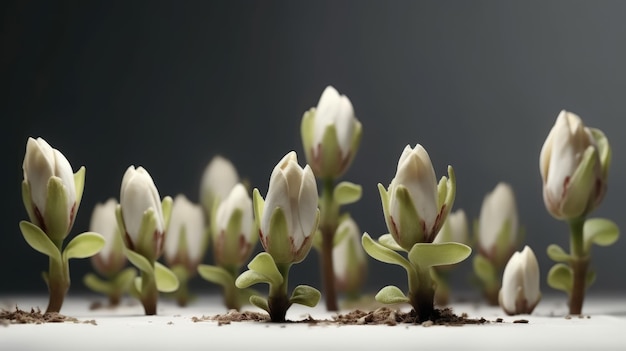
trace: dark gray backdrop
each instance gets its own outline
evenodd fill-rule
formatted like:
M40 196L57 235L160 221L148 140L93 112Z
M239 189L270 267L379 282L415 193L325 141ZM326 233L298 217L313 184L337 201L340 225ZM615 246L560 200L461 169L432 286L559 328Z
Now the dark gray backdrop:
M526 243L533 247L540 262L544 292L549 292L544 279L551 264L544 251L549 243L558 243L567 248L567 225L552 218L542 205L539 151L561 108L578 113L587 125L604 129L612 145L614 156L607 197L594 215L609 217L626 229L621 201L626 196L623 129L626 86L626 2L538 1L523 2L465 1L372 2L368 1L308 2L130 2L77 4L21 1L4 5L0 67L2 87L4 197L0 236L0 292L46 292L39 272L47 268L47 259L24 243L17 224L27 217L21 201L22 161L28 136L41 136L65 154L76 171L81 164L87 166L85 194L72 235L86 230L93 205L112 196L118 197L122 174L130 164L147 167L163 196L183 193L197 202L200 174L213 155L221 154L233 160L241 174L265 195L272 166L287 152L295 149L305 163L298 129L303 112L316 104L324 87L330 84L349 96L364 127L362 144L352 168L343 178L364 185L362 201L347 207L364 230L376 237L386 231L376 184L390 182L404 145L420 143L428 149L439 178L449 163L455 167L459 183L455 208L464 208L471 218L478 216L483 196L500 181L508 181L516 190L521 222L527 230ZM594 249L593 263L600 273L591 291L623 291L626 286L623 270L626 241L621 239L614 247ZM387 284L406 285L403 269L369 260L368 290L372 292ZM315 252L292 270L292 282L305 282L319 287L318 256ZM80 278L91 269L89 260L72 260L72 292L85 290ZM473 291L468 279L470 261L462 263L453 283L457 290ZM200 291L214 291L213 285L197 279L193 285Z

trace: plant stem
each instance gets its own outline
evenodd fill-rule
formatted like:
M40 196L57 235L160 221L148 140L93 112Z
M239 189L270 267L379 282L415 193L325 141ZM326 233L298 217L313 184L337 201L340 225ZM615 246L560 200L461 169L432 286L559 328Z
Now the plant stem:
M179 283L179 287L176 291L176 299L178 306L183 307L187 306L187 305L189 301L189 294L188 283L189 279L188 274L183 273L178 275Z
M233 309L239 311L241 307L241 304L239 296L239 291L237 287L236 287L234 283L238 275L239 267L233 266L223 266L223 268L229 272L233 278L231 286L223 285L223 293L224 303L228 310Z
M288 284L288 275L291 264L277 264L277 267L283 278L283 283L277 286L273 285L270 285L270 292L268 298L268 303L270 318L272 322L281 323L286 321L286 313L291 304L287 296Z
M154 273L150 274L144 271L141 271L141 281L142 285L140 294L143 307L144 307L145 315L157 315L156 307L157 309L158 292L155 278Z
M48 279L47 283L49 292L49 302L45 313L54 312L60 312L62 306L64 301L64 298L70 286L69 273L68 265L54 259L50 256L49 261L49 266Z
M326 307L327 311L338 311L336 288L333 266L333 257L332 253L333 249L335 231L338 225L339 207L335 201L333 196L334 188L334 180L330 178L323 179L323 187L320 208L320 229L322 236L321 254L322 284L324 292Z
M583 228L585 220L583 216L569 221L570 231L570 246L572 259L570 264L573 274L573 281L572 290L570 295L569 308L569 313L578 315L582 313L582 308L585 296L587 274L590 258L585 252L583 244Z
M418 288L412 288L409 292L409 301L413 308L417 316L417 322L420 323L432 319L434 312L434 302L435 290L431 278L430 273L428 269L424 270L419 267L415 267L417 272L418 284Z

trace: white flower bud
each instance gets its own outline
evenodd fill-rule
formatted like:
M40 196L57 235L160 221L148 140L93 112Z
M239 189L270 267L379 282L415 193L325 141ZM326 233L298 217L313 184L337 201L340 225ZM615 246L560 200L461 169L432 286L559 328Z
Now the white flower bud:
M505 182L501 182L496 185L493 191L487 194L483 200L479 217L478 240L480 252L485 256L494 261L498 261L501 268L506 261L515 250L518 240L519 225L518 214L514 192L511 186Z
M213 240L214 259L219 265L240 267L249 258L253 245L257 243L258 235L254 228L254 223L252 201L244 185L240 183L233 187L229 194L220 204L217 210L212 232Z
M211 213L215 201L220 201L224 200L231 190L239 181L239 176L235 167L231 161L222 156L219 155L212 158L203 173L200 188L200 195L201 203L207 214Z
M172 210L164 246L164 256L170 267L179 264L185 265L190 272L195 272L197 266L203 259L206 249L208 239L206 233L204 215L203 210L201 206L193 203L183 194L178 194L174 199L172 205ZM184 232L184 241L182 236Z
M511 257L505 267L502 280L502 286L499 295L499 304L508 315L522 314L530 314L539 302L541 298L540 287L540 273L538 263L535 255L530 247L526 246L521 252L515 252Z
M103 275L110 277L119 272L126 265L126 258L123 252L123 244L119 231L115 213L118 203L114 198L110 198L104 203L99 203L95 205L91 217L89 228L90 231L98 233L102 235L105 241L104 247L95 255L91 257L93 266Z

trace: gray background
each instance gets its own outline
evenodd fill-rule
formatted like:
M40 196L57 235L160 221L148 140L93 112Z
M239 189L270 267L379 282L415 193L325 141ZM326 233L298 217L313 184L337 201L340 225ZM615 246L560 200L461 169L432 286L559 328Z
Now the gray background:
M22 164L27 136L42 136L69 159L75 170L83 164L87 168L84 198L71 236L86 230L93 205L112 196L118 197L122 174L130 164L147 167L163 196L183 193L197 202L200 176L207 163L216 153L226 156L265 195L270 173L277 161L290 150L296 150L304 164L299 128L303 112L316 104L325 86L330 84L349 97L364 128L363 142L352 167L343 179L363 184L363 200L347 207L362 229L375 237L386 232L376 183L389 184L404 145L421 143L429 152L439 178L449 163L455 167L459 183L455 209L463 208L472 219L478 216L483 196L500 181L510 182L516 192L521 222L527 230L526 243L534 249L540 262L544 293L551 292L544 280L551 263L544 252L550 242L568 246L568 226L550 217L543 204L538 160L541 147L561 108L580 114L586 124L606 131L614 154L607 197L593 215L610 218L626 229L621 201L626 196L623 129L626 86L626 2L539 1L511 2L492 1L346 2L126 2L71 5L65 2L20 2L4 4L0 63L3 126L2 153L4 196L0 236L0 293L47 291L39 273L47 267L47 259L24 243L17 224L27 217L21 201ZM600 272L591 292L624 291L626 283L623 270L626 239L611 247L594 249L593 264ZM368 292L389 284L407 286L403 269L369 259ZM292 269L292 282L320 286L318 254L312 251L306 260ZM72 293L83 291L82 276L92 268L88 259L71 261ZM452 285L459 291L475 292L468 279L470 259L459 266ZM214 285L198 279L193 284L198 291L217 291Z

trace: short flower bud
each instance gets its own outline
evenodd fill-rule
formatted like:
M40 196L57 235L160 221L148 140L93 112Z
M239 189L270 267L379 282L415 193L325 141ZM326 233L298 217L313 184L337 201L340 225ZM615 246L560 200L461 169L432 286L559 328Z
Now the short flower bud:
M200 188L200 198L202 206L207 214L211 213L215 204L214 202L224 200L231 190L239 181L239 176L235 167L231 161L222 156L216 155L209 163L206 167L202 176Z
M123 177L120 195L120 204L124 231L123 235L126 246L130 249L137 252L151 260L157 259L162 254L165 231L165 226L161 200L158 191L152 178L148 172L142 167L135 168L134 166L130 166L125 173ZM145 216L153 216L152 221L154 228L147 228L143 225Z
M515 252L511 257L504 270L502 281L502 286L499 295L499 304L508 315L524 314L530 314L534 309L541 299L540 286L540 273L538 263L533 251L530 247L526 246L521 252Z
M365 280L367 264L366 257L361 244L361 232L356 223L350 216L341 221L337 228L335 235L345 235L341 241L333 248L333 266L336 284L338 290L349 294L358 292L362 287Z
M514 192L511 186L505 182L501 182L496 185L493 191L487 194L482 203L479 219L478 232L478 243L481 254L487 258L497 266L502 267L516 249L519 241L519 224L517 207Z
M265 251L269 253L277 263L297 263L303 260L309 252L312 243L311 236L316 230L319 218L317 185L312 170L308 165L303 168L299 166L296 153L292 151L287 154L275 167L271 175L267 194L261 214L255 213L258 218L260 214L260 238Z

